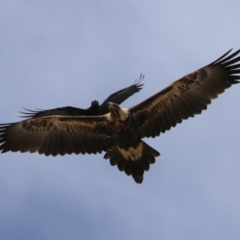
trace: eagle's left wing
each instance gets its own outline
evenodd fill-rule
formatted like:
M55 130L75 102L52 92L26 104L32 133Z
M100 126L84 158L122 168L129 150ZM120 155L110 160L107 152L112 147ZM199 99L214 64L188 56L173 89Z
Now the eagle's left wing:
M61 155L74 153L78 154L80 153L84 154L87 153L92 154L101 153L102 151L106 151L114 145L111 139L111 134L108 129L107 118L108 114L103 116L91 117L77 117L55 116L29 119L24 121L13 123L0 125L0 152L12 151L29 152L33 153L38 151L40 154L51 155L55 156L59 154Z
M239 83L240 75L240 56L236 56L240 53L240 50L228 56L228 55L231 50L212 63L180 79L176 81L166 88L139 104L129 109L137 120L141 138L142 137L154 137L160 134L182 122L182 120L192 117L196 114L200 114L203 110L207 109L207 105L210 104L212 99L217 98L218 95L233 84Z

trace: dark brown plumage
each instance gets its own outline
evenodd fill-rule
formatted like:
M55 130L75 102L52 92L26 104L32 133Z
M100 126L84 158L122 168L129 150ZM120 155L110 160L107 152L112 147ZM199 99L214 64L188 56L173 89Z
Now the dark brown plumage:
M21 122L0 125L0 149L2 153L9 151L32 152L38 152L41 154L50 155L78 153L98 153L105 152L104 159L110 159L111 165L117 165L120 171L125 171L126 175L131 175L137 183L142 183L144 171L149 171L149 166L155 162L155 157L160 156L159 152L152 148L141 140L145 137L155 137L175 126L183 120L192 117L206 109L208 104L221 93L232 85L238 83L240 78L240 49L229 56L230 50L217 60L206 66L178 80L163 90L157 93L134 107L126 109L120 108L118 104L108 102L109 113L101 116L49 116L29 119Z

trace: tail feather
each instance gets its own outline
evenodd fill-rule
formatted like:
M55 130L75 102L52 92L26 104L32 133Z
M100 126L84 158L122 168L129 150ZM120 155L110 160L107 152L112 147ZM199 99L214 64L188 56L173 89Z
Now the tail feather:
M105 159L110 159L110 164L113 166L117 165L119 170L124 172L129 176L131 175L134 179L136 183L142 183L143 179L144 171L148 171L150 167L150 164L154 164L155 162L155 157L159 156L161 154L147 144L145 142L141 141L138 146L138 147L134 149L134 148L131 147L127 150L120 149L118 146L114 146L112 149L108 150L106 154L104 156Z

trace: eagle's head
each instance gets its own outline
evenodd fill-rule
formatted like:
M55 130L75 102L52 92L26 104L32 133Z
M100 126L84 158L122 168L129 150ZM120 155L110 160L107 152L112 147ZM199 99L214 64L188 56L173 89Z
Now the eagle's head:
M113 121L125 121L129 114L128 110L120 107L118 104L110 102L107 103L107 104L111 117Z

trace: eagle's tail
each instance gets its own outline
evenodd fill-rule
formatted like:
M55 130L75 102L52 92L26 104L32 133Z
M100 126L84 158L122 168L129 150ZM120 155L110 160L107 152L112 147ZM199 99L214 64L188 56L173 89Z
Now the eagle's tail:
M143 179L144 171L148 171L150 167L150 163L151 164L155 163L155 157L159 156L161 154L143 141L141 141L138 146L137 148L130 147L128 150L124 150L116 146L109 150L107 152L104 156L105 159L110 159L110 163L112 166L117 165L120 171L124 171L127 175L132 175L136 183L142 183Z

